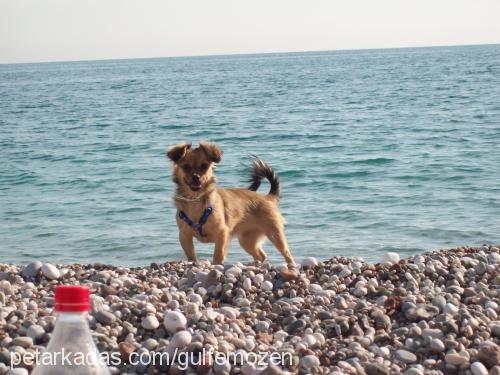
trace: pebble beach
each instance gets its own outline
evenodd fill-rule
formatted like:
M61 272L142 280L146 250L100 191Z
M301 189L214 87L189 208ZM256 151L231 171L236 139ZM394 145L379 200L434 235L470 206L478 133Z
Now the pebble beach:
M209 261L154 263L146 267L129 268L100 264L55 265L36 261L24 266L0 264L0 374L29 374L30 366L11 367L12 352L20 354L43 349L49 340L55 323L54 302L54 286L61 284L80 284L89 286L92 295L89 325L100 352L118 353L122 363L110 367L111 373L144 374L336 374L384 375L401 373L409 375L434 374L500 375L500 324L499 311L500 269L500 246L485 245L481 247L462 247L425 253L402 259L395 253L384 254L379 263L369 265L360 258L336 257L323 261L310 257L304 258L294 271L268 264L240 263L212 266ZM171 352L175 350L200 355L206 351L227 353L227 360L190 365L186 370L175 364L127 364L132 353ZM248 360L250 353L289 353L286 363L261 365Z

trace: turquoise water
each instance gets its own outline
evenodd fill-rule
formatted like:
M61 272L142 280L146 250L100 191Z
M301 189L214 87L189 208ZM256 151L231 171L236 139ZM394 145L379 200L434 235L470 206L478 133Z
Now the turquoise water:
M174 188L165 154L168 145L179 141L207 139L217 142L225 153L217 172L221 186L246 186L248 153L258 154L275 168L281 178L283 190L282 210L287 221L287 237L296 259L309 254L324 259L338 255L356 255L375 262L386 251L396 251L404 255L455 245L500 242L500 45L480 46L182 58L6 65L0 65L0 117L2 160L0 168L0 261L22 263L35 259L66 262L99 262L129 265L139 265L185 258L178 244L171 194ZM233 242L229 259L248 261L249 257ZM269 245L265 247L272 261L282 262L278 252ZM211 245L198 245L200 256L211 256Z

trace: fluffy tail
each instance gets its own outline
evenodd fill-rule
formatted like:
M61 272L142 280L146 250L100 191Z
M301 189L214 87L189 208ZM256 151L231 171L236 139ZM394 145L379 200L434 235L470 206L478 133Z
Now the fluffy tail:
M250 180L251 184L248 189L252 191L257 191L261 183L261 180L264 178L268 180L271 186L269 193L269 195L273 195L279 199L281 195L280 185L278 176L271 167L262 160L256 156L252 155L253 161L252 172Z

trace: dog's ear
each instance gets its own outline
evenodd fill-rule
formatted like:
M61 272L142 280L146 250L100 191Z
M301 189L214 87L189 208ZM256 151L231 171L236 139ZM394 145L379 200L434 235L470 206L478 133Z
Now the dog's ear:
M215 144L206 142L200 142L200 148L205 152L212 162L217 163L221 161L223 153Z
M167 157L175 163L182 159L186 154L189 149L191 149L191 143L183 143L172 146L171 146L167 152Z

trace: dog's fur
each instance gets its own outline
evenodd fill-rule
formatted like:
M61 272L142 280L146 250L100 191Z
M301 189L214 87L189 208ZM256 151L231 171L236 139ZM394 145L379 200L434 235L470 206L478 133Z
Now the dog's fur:
M179 228L179 241L189 261L196 261L196 256L193 240L194 236L201 242L215 243L213 258L213 264L222 264L227 254L230 240L234 236L238 237L241 246L257 261L263 262L267 256L261 246L264 239L268 238L284 257L288 265L294 265L294 261L288 246L284 231L284 220L278 209L280 194L280 187L277 175L267 164L258 158L254 158L251 186L247 189L239 188L224 189L215 187L216 179L213 173L214 165L221 161L222 153L215 144L200 141L199 148L193 148L189 142L171 146L166 155L173 163L173 180L178 187L174 198L177 209L177 224ZM196 224L209 204L214 208L203 228L204 237L178 217L181 209ZM262 195L256 192L262 178L267 178L272 186L268 195Z

